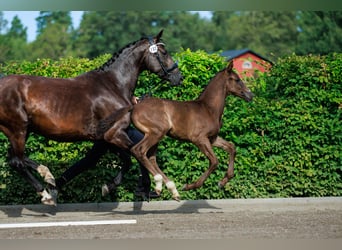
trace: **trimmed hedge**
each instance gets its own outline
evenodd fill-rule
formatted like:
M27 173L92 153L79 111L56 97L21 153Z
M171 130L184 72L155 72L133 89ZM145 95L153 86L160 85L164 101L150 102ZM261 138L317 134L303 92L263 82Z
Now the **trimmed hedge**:
M256 79L245 79L256 95L252 103L248 103L236 97L228 96L220 136L235 143L237 150L235 169L235 176L223 189L219 189L217 184L226 171L228 158L224 151L215 149L220 161L220 166L208 179L202 188L191 191L179 191L183 199L210 199L233 198L328 196L338 196L342 194L341 174L342 170L341 139L342 135L341 116L342 92L341 79L342 54L334 54L326 56L299 56L293 55L279 59L268 74L262 74ZM214 75L226 65L224 59L216 54L208 54L203 51L184 50L174 55L185 78L182 86L172 87L167 83L160 81L156 75L145 72L140 76L136 92L137 96L149 93L164 98L182 100L188 100L196 98ZM59 195L58 203L118 201L132 201L139 171L136 160L119 189L107 197L101 197L101 185L115 176L120 166L120 161L115 155L107 154L101 160L96 168L87 171L76 178L65 187ZM196 180L208 166L208 160L191 144L166 138L159 143L158 162L167 175L174 180L180 190L184 183ZM49 167L56 178L69 166L84 156L92 142L60 143L33 134L28 140L26 152L30 158ZM104 55L93 60L72 58L67 58L56 61L42 59L32 62L10 62L1 66L0 72L4 74L27 74L57 77L67 77L74 76L100 66L111 56ZM0 204L16 204L39 203L39 199L33 188L8 166L6 159L8 142L4 135L0 133ZM170 199L171 195L165 188L160 199Z

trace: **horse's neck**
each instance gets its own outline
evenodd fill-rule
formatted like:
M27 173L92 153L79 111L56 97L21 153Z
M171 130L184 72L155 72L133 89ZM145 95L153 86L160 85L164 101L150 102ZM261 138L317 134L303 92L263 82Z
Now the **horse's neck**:
M111 75L115 81L116 87L122 90L129 90L133 92L137 82L139 75L143 68L141 64L142 58L144 51L141 47L135 44L121 50L119 53L115 55L101 67L100 67L99 71L103 71Z
M213 114L220 120L223 113L223 112L225 104L226 93L225 84L222 84L220 80L216 77L214 77L207 86L200 96L199 95L198 101L202 102L211 112Z

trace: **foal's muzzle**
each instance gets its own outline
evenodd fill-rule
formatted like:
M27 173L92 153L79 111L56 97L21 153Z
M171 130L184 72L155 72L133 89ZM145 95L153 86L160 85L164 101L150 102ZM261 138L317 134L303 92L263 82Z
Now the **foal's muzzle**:
M252 100L254 96L254 94L250 91L246 92L244 92L243 95L245 100L249 102L252 101Z

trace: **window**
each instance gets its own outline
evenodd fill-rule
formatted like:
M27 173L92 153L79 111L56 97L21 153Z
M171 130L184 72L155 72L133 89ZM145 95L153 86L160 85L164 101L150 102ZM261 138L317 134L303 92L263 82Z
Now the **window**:
M252 69L252 63L248 61L244 61L246 62L243 62L242 67L244 69Z

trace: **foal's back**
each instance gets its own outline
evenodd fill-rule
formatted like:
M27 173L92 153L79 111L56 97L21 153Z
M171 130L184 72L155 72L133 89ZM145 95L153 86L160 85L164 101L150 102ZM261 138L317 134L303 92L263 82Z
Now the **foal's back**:
M191 101L180 101L161 99L151 97L144 100L134 106L131 117L133 124L145 134L151 135L152 134L157 136L160 138L167 134L172 137L183 140L192 141L201 136L211 136L218 133L219 121L215 121L206 107L202 102L197 100Z

